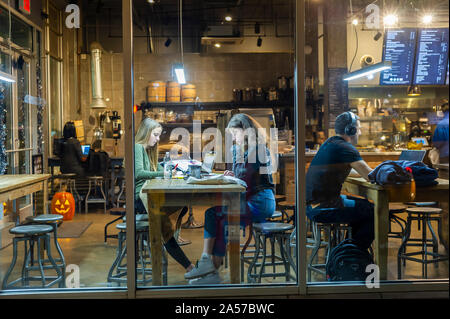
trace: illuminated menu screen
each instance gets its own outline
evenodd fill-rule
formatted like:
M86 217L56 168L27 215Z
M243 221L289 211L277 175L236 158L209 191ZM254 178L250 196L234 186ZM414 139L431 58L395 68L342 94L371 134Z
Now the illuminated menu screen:
M449 36L449 29L445 28L439 28L437 29L423 29L419 30L417 51L416 56L416 66L414 74L414 84L421 85L444 85L446 81L448 58Z
M392 68L388 70L383 71L380 76L380 85L410 85L412 79L415 49L416 43L416 29L410 28L406 28L404 29L391 29L386 31L384 40L383 61L392 61Z

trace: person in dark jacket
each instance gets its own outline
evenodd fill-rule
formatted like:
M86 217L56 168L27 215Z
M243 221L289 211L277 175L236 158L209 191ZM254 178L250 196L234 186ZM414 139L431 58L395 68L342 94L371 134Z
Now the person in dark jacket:
M368 181L368 175L372 170L361 157L358 151L354 146L358 141L358 137L361 133L360 128L360 123L357 116L351 112L344 112L336 118L335 125L336 135L327 139L322 145L310 164L306 177L306 196L307 206L306 214L310 220L327 223L335 222L348 223L352 228L352 236L362 248L369 248L374 238L374 205L367 200L341 194L342 186L352 169ZM335 210L327 210L323 208L335 208Z
M444 113L444 117L437 125L433 135L432 141L433 145L439 150L440 163L449 163L449 106L448 101L441 106L442 113Z
M61 164L60 169L62 173L75 173L79 177L85 177L85 171L84 164L82 158L82 152L80 143L77 139L75 126L73 122L67 122L64 127L63 132L63 137L64 141L62 145L61 154Z
M265 143L255 139L257 135L262 133L260 125L248 115L240 113L233 116L226 129L232 136L235 143L231 151L233 162L232 170L223 172L225 176L233 176L242 180L246 183L247 187L245 194L243 194L242 209L241 223L245 226L252 222L261 223L271 216L275 210L274 185L272 179L270 152ZM227 226L227 207L218 206L210 208L205 212L204 245L203 252L196 268L185 274L185 279L191 279L189 284L212 284L222 282L218 272L226 251L226 241L225 230Z

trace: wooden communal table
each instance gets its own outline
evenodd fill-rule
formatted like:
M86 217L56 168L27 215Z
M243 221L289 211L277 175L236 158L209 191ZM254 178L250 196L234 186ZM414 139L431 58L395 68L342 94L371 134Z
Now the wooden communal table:
M405 198L398 198L394 195L390 197L387 190L383 186L371 183L360 177L348 177L343 186L343 190L349 193L361 196L373 201L375 206L374 218L375 220L375 232L374 249L375 261L379 267L380 271L380 280L387 280L388 244L389 218L389 202L404 202ZM449 187L449 181L444 179L437 179L439 184L431 187L417 187L414 201L421 202L429 202L434 201L444 203L448 203Z
M179 179L153 179L144 184L142 191L148 194L149 223L152 260L152 284L159 287L162 283L162 255L161 214L160 207L165 206L192 206L196 205L207 206L228 206L228 235L230 255L230 277L231 283L239 283L240 277L240 230L239 226L240 220L240 193L245 191L244 187L236 184L218 185L209 185L187 184L185 180Z
M45 213L47 198L47 180L52 176L49 174L25 174L21 175L0 175L0 202L6 202L8 203L19 198L26 196L39 191L43 191L43 203L44 213ZM20 223L19 216L19 208L17 207L16 215L17 214L16 224Z

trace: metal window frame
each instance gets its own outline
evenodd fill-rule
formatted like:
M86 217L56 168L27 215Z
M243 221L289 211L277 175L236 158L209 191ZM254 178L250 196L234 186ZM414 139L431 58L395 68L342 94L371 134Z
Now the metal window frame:
M298 283L294 286L286 285L249 287L199 288L192 289L175 287L176 289L162 287L147 289L137 289L135 267L128 267L128 287L123 289L98 289L92 288L67 291L63 289L47 290L28 292L1 292L0 296L24 298L32 298L36 296L50 298L131 298L177 298L188 297L193 298L210 297L243 297L247 296L256 297L287 296L301 298L332 294L341 295L364 294L377 298L401 292L402 296L406 293L425 293L429 294L442 293L448 294L448 279L434 280L390 282L382 283L378 289L369 289L361 285L319 284L306 283L306 254L305 249L299 249L306 245L305 224L298 221L305 219L305 195L301 187L305 182L305 173L296 169L296 192L299 216L297 223L298 233L304 236L297 236L298 240L297 250L299 275ZM133 138L134 133L133 110L133 51L132 0L122 0L124 59L123 67L124 71L124 103L125 107L124 118L125 141L126 181L127 185L134 185L134 161ZM302 79L305 72L304 60L305 22L304 10L306 0L296 0L296 51L295 72L296 136L299 145L304 142L304 135L305 111L305 104L304 93L305 85ZM127 234L128 248L127 261L128 265L135 265L135 247L133 238L135 234L134 197L134 192L127 191ZM304 167L305 157L301 153L296 153L295 162L297 167Z

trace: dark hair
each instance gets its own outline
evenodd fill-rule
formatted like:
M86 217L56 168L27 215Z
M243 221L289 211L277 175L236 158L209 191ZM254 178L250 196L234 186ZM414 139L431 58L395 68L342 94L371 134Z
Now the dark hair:
M349 112L344 112L337 117L335 121L335 130L336 134L343 135L347 134L345 132L345 130L346 126L352 123L352 117Z
M441 111L444 112L444 113L449 111L449 104L450 103L446 102L442 104L441 107Z
M65 124L63 131L63 138L66 140L70 138L75 138L77 137L76 132L76 130L74 122L70 121Z

